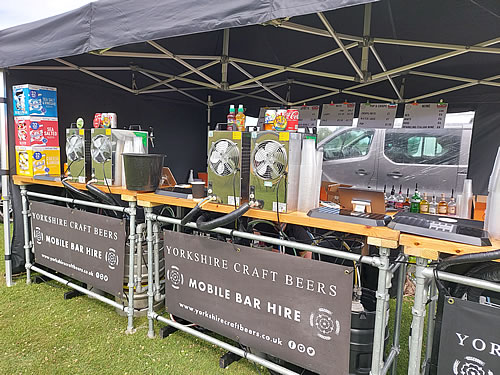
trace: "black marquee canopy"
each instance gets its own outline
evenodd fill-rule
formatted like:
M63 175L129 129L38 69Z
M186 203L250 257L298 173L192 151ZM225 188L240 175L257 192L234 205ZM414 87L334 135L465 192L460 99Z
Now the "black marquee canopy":
M500 4L497 0L382 1L360 0L235 0L231 1L163 0L99 0L67 13L0 31L0 68L7 69L9 84L29 82L47 84L54 80L60 86L95 86L113 90L126 103L160 100L199 108L205 119L207 109L211 125L223 119L229 103L244 102L248 113L255 116L259 107L269 105L321 104L335 101L411 103L417 101L444 101L450 104L449 111L476 110L476 120L471 153L471 172L478 180L479 191L484 192L500 138L498 106L500 102Z
M81 116L88 122L95 112L117 112L119 120L155 126L155 151L167 154L167 162L180 181L189 169L206 170L206 127L224 119L228 104L244 103L248 113L255 116L260 106L275 105L321 104L336 101L409 103L416 101L447 101L450 111L476 111L469 165L469 177L474 178L474 193L486 193L490 172L500 141L500 2L496 0L422 0L418 1L384 0L181 0L99 0L67 13L0 31L0 71L5 70L8 85L30 83L58 87L60 144L64 145L64 128ZM15 271L24 268L23 253L21 220L16 220L12 259ZM12 130L9 135L11 170L15 169ZM19 205L20 197L17 189L12 192L14 206ZM9 128L14 129L11 107L9 113Z

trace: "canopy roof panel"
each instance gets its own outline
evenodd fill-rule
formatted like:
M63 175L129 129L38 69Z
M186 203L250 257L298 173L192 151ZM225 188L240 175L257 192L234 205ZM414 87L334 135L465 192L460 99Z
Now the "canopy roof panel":
M99 0L72 11L52 17L0 31L0 68L80 54L96 50L115 47L128 44L224 29L260 24L275 19L327 11L359 4L368 3L376 0L234 0L226 1L214 0Z

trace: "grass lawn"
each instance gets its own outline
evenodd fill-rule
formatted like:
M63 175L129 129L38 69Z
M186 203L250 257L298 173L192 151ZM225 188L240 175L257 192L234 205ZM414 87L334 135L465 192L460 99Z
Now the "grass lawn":
M136 334L128 335L124 333L127 323L126 318L118 316L112 307L83 295L70 300L63 300L63 293L69 289L54 281L42 284L26 285L24 278L18 278L15 285L10 288L5 287L3 254L3 241L0 241L0 350L0 374L202 374L268 374L267 370L248 361L242 360L229 366L225 371L218 367L219 357L225 352L218 347L178 331L164 340L147 338L147 318L135 318ZM402 352L398 362L398 374L407 374L408 338L411 319L411 301L406 301L403 311L403 323L401 339ZM3 228L0 224L0 232L3 237ZM393 300L390 308L394 308Z

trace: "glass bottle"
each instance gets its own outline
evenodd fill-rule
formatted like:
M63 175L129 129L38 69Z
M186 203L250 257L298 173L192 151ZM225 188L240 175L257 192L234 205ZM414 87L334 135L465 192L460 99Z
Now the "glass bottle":
M387 207L388 199L388 195L386 189L386 185L384 185L384 191L383 189L385 203L386 209Z
M437 214L437 209L438 203L437 203L435 195L433 195L432 200L429 204L429 214L433 214L433 215Z
M403 211L406 212L410 212L410 208L411 204L410 203L409 192L409 188L407 188L407 191L405 201L403 203Z
M448 203L448 215L452 216L456 216L457 211L457 207L454 196L454 191L452 188L452 192L450 200Z
M396 198L394 185L393 184L390 195L387 201L387 207L392 210L395 209L396 202L397 198Z
M414 195L413 195L411 199L410 212L417 213L421 212L420 211L420 205L421 199L417 186L416 186Z
M427 193L424 193L422 200L420 202L420 213L428 214L429 212L429 203L427 199Z
M448 212L448 205L445 199L445 195L446 194L442 193L440 202L438 204L438 214L442 215L446 215Z
M395 208L396 210L401 211L403 210L403 205L405 200L404 196L402 192L402 185L400 185L400 188L398 193L396 197Z

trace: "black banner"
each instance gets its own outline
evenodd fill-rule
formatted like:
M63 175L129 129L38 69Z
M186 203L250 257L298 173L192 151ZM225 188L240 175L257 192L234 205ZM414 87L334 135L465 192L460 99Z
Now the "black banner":
M347 374L349 365L351 307L352 293L352 268L272 252L175 232L165 231L166 304L169 312L221 334L242 344L322 374Z
M500 375L500 309L474 302L451 298L444 302L443 318L438 361L438 375Z
M35 258L35 262L117 296L123 296L124 261L126 238L125 222L119 219L39 202L31 202L33 243Z

